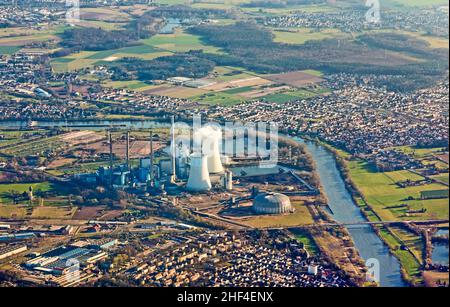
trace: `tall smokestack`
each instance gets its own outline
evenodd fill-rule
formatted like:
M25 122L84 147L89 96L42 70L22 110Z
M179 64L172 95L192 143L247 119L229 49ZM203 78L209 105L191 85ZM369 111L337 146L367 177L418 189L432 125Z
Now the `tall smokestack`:
M175 161L176 153L175 134L175 118L176 117L172 116L171 121L171 172L172 170L171 182L175 182L176 180L176 159Z
M130 170L130 135L128 130L126 133L126 164L127 170Z
M153 177L154 159L153 141L153 130L150 130L150 181L153 181L154 178Z
M112 135L111 131L108 132L109 144L109 154L110 162L109 179L109 183L112 188L113 182L113 148Z

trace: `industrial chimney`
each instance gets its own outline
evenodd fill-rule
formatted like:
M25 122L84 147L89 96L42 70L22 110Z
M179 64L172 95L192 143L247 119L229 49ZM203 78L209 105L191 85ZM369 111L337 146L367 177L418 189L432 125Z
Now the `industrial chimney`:
M209 175L208 168L207 160L206 156L200 153L195 153L190 157L191 163L189 178L187 184L187 190L193 192L206 192L211 190L212 186Z
M113 146L112 135L111 131L108 132L109 146L109 157L110 161L109 162L110 166L109 173L109 183L112 188L113 184Z
M129 170L131 169L130 164L130 134L127 130L126 135L126 166L127 170Z
M176 176L176 153L175 134L175 118L176 117L172 116L171 121L171 173L172 171L171 177L170 179L171 183L175 183L177 179Z
M150 181L152 185L154 178L154 157L153 140L153 130L150 130L150 173Z

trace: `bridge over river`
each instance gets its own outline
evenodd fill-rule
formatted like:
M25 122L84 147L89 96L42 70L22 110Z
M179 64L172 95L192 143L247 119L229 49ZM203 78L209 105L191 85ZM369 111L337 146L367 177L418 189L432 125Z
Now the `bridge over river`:
M385 226L402 225L407 224L426 225L441 224L450 222L448 219L437 219L435 220L416 220L394 221L372 221L374 222L366 221L350 222L338 223L336 222L330 223L310 224L298 226L282 227L275 227L263 228L267 230L284 229L292 229L305 228L328 227L340 227L357 226L372 225Z

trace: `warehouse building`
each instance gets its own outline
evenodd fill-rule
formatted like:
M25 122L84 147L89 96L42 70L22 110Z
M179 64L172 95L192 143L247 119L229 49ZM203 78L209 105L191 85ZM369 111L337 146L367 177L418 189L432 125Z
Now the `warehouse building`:
M23 252L27 251L27 246L23 245L16 245L14 246L9 246L0 249L0 260L5 259L14 255L19 254Z

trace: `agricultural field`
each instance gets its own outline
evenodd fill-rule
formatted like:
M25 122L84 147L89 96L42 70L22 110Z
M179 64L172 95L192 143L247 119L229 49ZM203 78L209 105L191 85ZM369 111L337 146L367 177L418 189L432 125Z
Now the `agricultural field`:
M91 20L107 22L112 23L123 23L131 20L132 16L124 11L119 7L116 8L112 7L107 8L81 8L80 13L80 19L84 21L85 20L91 21Z
M142 44L136 46L128 47L112 50L94 52L90 51L84 51L77 53L71 54L67 56L54 59L51 63L52 67L55 72L63 72L77 70L98 65L104 65L122 59L120 58L133 57L140 58L146 60L150 60L159 57L172 55L172 53L170 52L159 50L147 45Z
M6 155L17 157L38 156L42 156L44 153L53 151L54 150L58 150L65 146L66 143L62 141L59 137L47 137L49 138L40 139L27 142L15 145L8 146L1 149L0 152Z
M274 42L290 44L303 44L308 41L315 40L321 40L331 38L335 38L344 37L344 33L343 33L336 29L332 29L319 31L315 31L314 29L301 28L297 30L289 30L277 29L271 30L275 36Z
M0 203L0 218L16 218L20 219L26 217L27 213L27 207L23 206L11 205L1 205Z
M217 82L227 82L242 79L246 79L251 78L255 76L255 74L253 74L244 70L243 68L226 66L216 66L212 73L212 74Z
M415 148L407 146L399 147L393 148L409 155L420 161L425 165L433 165L442 172L448 172L449 168L448 161L448 153L446 148Z
M144 82L136 80L131 80L133 81L109 81L102 83L103 86L118 89L123 89L132 90L138 92L142 92L154 89L155 87L154 85L148 84Z
M194 97L208 93L209 92L201 89L188 87L176 86L168 86L162 85L164 86L155 87L152 89L146 91L146 93L153 95L173 97L174 98L185 98L183 99Z
M62 33L66 27L64 26L52 26L45 29L38 30L25 28L4 28L0 29L0 54L11 54L18 51L22 47L38 42L54 41L56 42L60 40L58 34Z
M107 167L110 163L106 161L104 162L98 162L82 163L78 163L71 165L66 165L53 169L48 170L47 172L55 176L70 175L76 174L79 173L86 173L93 172L97 171L99 167L103 166Z
M97 51L84 51L72 54L52 60L51 64L54 72L63 72L77 70L98 65L107 65L122 58L133 57L145 60L152 60L159 57L169 56L177 52L186 52L192 50L202 50L211 53L220 53L219 49L214 47L205 45L201 42L199 37L185 33L180 29L176 29L174 34L159 34L147 39L136 42L136 45L113 50Z
M31 218L38 219L71 219L75 213L76 213L77 209L76 207L58 206L43 206L41 207L35 207L31 215Z
M295 12L300 11L310 13L319 13L334 12L340 9L338 6L332 6L325 3L323 4L318 4L296 5L290 5L284 8L268 8L250 7L246 7L240 8L245 12L257 15L273 16L291 14Z
M198 88L187 84L183 86L165 82L161 84L155 85L148 84L140 81L111 81L103 82L103 86L117 88L125 88L152 95L189 99L195 102L206 105L233 105L257 99L263 99L270 102L280 103L284 103L298 99L304 99L328 93L328 89L320 87L317 83L322 81L320 72L316 71L305 71L286 74L268 75L256 75L238 67L217 66L207 77L193 81L199 83ZM283 85L285 83L293 85Z
M14 46L0 46L0 55L10 55L15 53L21 49L20 47Z
M195 8L214 9L221 9L226 10L234 8L239 7L240 4L247 3L251 2L253 0L198 0L196 1L191 6Z
M148 39L145 39L141 41L144 45L150 46L158 49L162 51L175 52L186 52L192 50L202 50L209 53L221 53L219 49L215 47L206 45L202 43L199 36L192 35L185 32L181 28L176 28L173 34L158 34Z
M430 177L432 178L439 181L449 184L449 174L447 173L448 174L443 174L432 176Z
M378 173L371 170L365 161L348 161L349 176L362 193L369 206L384 220L401 220L416 219L420 220L425 219L443 219L449 217L448 199L420 200L421 192L446 189L446 187L440 184L428 184L403 188L396 185L397 182L409 179L413 181L420 179L417 175L408 171L401 171ZM408 210L415 211L424 209L427 211L423 213L413 213L409 214ZM405 203L408 206L400 206ZM412 197L414 200L407 200Z
M414 7L426 7L438 5L444 5L448 6L448 4L449 4L447 0L388 0L388 4L395 5L405 6Z
M285 92L270 95L264 96L263 99L270 102L279 103L285 103L296 100L301 99L305 99L317 96L317 94L311 91L305 90L293 90Z
M229 94L220 92L209 92L204 94L189 98L192 100L199 103L209 105L217 105L230 106L238 104L245 102L245 99Z

